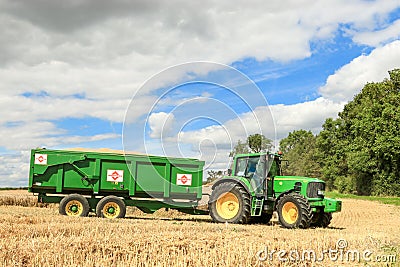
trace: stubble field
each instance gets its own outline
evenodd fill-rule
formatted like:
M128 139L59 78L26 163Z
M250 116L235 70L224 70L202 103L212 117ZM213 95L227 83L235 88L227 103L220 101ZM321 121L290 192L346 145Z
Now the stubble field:
M334 215L331 225L325 229L285 229L280 227L275 217L268 225L253 224L249 225L218 224L212 223L209 216L192 216L173 211L161 210L151 215L147 215L133 208L128 208L127 219L111 220L97 218L93 216L85 218L74 218L58 215L58 205L53 204L42 206L35 205L37 200L24 191L0 191L0 266L7 266L235 266L400 266L400 207L362 200L343 199L343 211Z

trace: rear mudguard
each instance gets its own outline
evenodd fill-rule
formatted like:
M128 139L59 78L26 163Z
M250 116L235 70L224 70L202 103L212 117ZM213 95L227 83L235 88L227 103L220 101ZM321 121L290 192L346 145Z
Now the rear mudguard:
M230 177L228 178L223 178L216 181L212 186L212 190L214 190L214 188L220 184L229 182L233 184L238 184L242 186L251 196L253 196L255 195L253 191L249 189L252 187L247 179L241 179L234 177Z

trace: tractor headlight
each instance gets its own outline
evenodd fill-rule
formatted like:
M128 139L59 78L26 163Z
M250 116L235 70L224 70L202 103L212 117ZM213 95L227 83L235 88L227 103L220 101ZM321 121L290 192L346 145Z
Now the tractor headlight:
M318 190L317 193L317 195L322 196L326 195L324 194L326 193L322 190Z

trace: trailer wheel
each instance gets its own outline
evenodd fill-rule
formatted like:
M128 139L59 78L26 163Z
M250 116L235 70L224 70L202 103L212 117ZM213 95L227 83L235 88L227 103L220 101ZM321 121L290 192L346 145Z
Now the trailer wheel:
M215 187L210 197L209 206L209 211L213 221L221 223L221 222L236 223L246 223L249 221L250 213L250 198L248 193L243 187L233 183L223 183Z
M96 207L96 215L99 217L107 218L112 219L117 218L121 218L125 217L126 211L126 206L123 200L115 196L106 196L99 201Z
M308 228L311 222L312 216L312 210L308 202L304 197L297 193L289 193L291 194L284 195L279 201L277 205L277 210L280 224L286 228Z
M62 216L63 215L78 217L86 217L90 211L90 207L87 199L81 195L77 194L72 194L65 196L60 202L59 208L59 212Z

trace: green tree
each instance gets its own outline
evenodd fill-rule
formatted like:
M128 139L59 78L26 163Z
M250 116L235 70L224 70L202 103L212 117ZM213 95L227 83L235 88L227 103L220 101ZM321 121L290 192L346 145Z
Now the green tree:
M327 184L328 189L336 189L342 192L353 192L355 189L354 185L348 177L348 172L346 156L345 152L348 147L345 129L343 125L343 120L338 119L334 121L332 118L328 118L323 125L323 129L316 138L316 146L317 150L316 154L319 159L322 175Z
M346 192L353 191L359 194L368 195L400 195L400 138L399 134L400 120L400 70L389 71L390 78L378 83L369 83L365 85L362 91L349 102L336 120L327 119L320 134L317 139L317 144L323 164L323 173L326 179L340 191Z
M206 183L211 183L219 178L223 176L223 172L221 170L217 171L213 170L209 170L208 169L207 174L208 175Z
M272 144L271 146L272 141L264 136L265 135L258 134L254 134L247 137L247 143L252 152L256 153L265 152L269 150L272 146Z
M250 153L250 150L247 143L240 140L238 140L237 143L233 149L233 150L230 154L231 158L232 157L237 154L243 154Z
M239 139L230 154L231 158L232 157L237 154L257 153L261 152L265 152L272 148L272 141L264 136L265 135L258 134L254 134L247 137L246 143L240 140Z
M311 131L301 130L296 130L288 134L288 136L280 141L280 149L283 153L284 157L284 160L288 160L289 164L287 166L283 163L283 173L286 175L295 175L304 176L319 177L321 173L321 168L318 160L316 146L316 138Z

